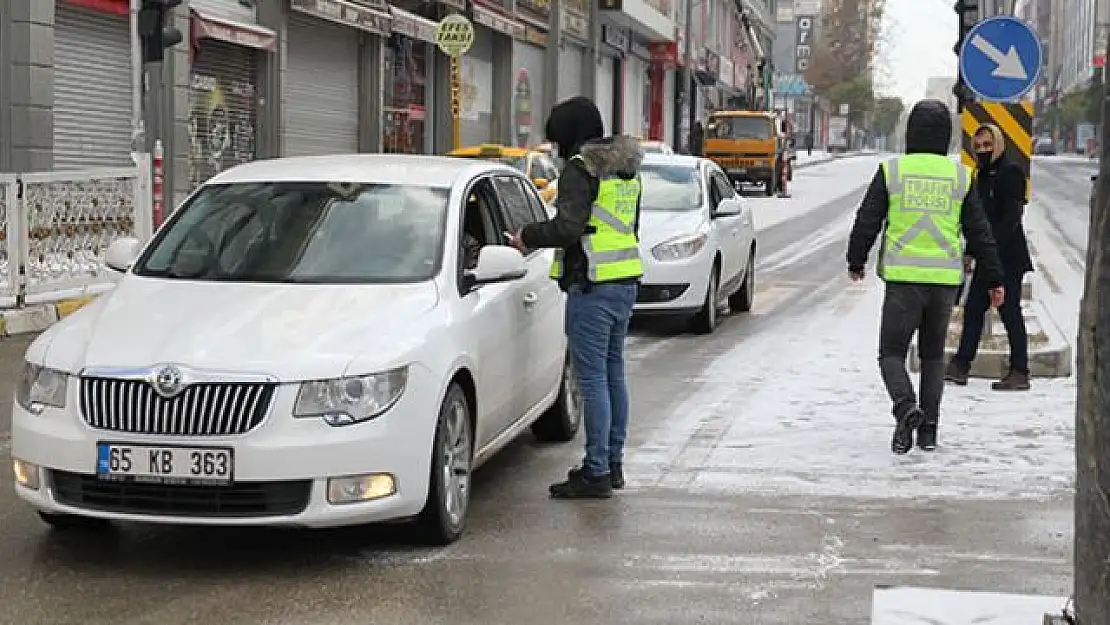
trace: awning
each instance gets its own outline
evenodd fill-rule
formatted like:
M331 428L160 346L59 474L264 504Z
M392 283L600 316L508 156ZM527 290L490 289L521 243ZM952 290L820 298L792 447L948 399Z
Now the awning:
M203 38L209 38L258 49L273 52L277 49L277 33L267 28L258 25L242 23L221 17L193 8L191 12L192 18L192 34L194 41Z
M431 43L435 43L437 26L436 22L404 10L394 7L390 7L392 19L391 24L392 31L412 38Z

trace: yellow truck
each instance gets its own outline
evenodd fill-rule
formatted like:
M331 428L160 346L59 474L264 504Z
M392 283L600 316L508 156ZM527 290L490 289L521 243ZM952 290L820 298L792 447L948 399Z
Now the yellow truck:
M703 155L717 163L733 183L762 184L767 196L773 196L779 189L781 177L785 169L788 179L792 177L790 169L792 165L789 141L783 130L783 124L774 113L763 111L737 110L724 110L711 113L707 123L702 151Z

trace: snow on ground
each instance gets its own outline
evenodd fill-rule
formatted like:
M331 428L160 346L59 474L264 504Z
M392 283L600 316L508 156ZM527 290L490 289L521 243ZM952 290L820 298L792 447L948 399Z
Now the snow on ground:
M1068 163L1081 162L1090 163L1097 166L1098 162L1097 158L1093 159L1085 155L1079 154L1059 154L1055 155L1040 155L1034 156L1034 162L1044 160L1042 161Z
M805 214L824 204L855 194L861 197L877 170L880 160L879 156L874 154L842 158L830 162L812 165L796 172L788 188L792 197L787 198L769 197L749 197L748 201L753 213L757 230L763 230Z
M985 592L942 590L929 588L896 587L875 589L871 625L918 625L924 623L935 625L956 625L972 623L979 625L1042 625L1044 614L1060 615L1068 600L1062 597L1019 595Z
M890 454L893 419L877 366L877 335L882 286L875 278L849 287L845 277L844 291L830 303L784 323L775 332L744 342L706 367L707 378L690 382L701 385L629 458L636 487L672 488L707 493L758 493L881 498L922 497L982 499L1041 498L1071 491L1074 479L1074 380L1035 380L1032 392L1007 394L990 391L988 380L975 380L966 388L947 386L942 412L939 450L929 454L916 449L903 457Z

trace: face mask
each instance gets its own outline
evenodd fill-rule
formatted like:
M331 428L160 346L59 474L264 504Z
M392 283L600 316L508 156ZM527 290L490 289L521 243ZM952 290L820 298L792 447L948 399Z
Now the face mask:
M976 155L978 163L981 168L986 168L991 164L993 156L993 152L987 151L989 152L977 152Z

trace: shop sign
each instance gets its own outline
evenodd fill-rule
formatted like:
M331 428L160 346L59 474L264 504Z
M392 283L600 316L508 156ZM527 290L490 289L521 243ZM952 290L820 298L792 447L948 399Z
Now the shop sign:
M808 68L812 51L812 34L815 18L812 16L806 16L798 15L796 19L795 66L796 73L804 73Z
M569 36L585 41L589 41L589 20L588 18L590 10L588 0L564 0L562 7L561 25L564 33Z
M630 46L630 50L633 55L645 59L650 59L653 57L649 46L637 40L633 36Z
M430 20L394 7L391 11L392 19L392 31L414 39L431 43L436 43L437 24Z
M297 11L362 30L381 35L388 35L391 31L390 18L388 14L380 12L363 4L356 4L348 0L291 0L291 8Z
M121 16L125 16L129 14L130 9L128 0L66 0L65 3L71 5L100 12L112 14Z
M524 25L487 7L476 3L472 5L472 11L475 22L493 30L512 37L516 39L522 39L525 35L525 30Z
M674 42L655 42L648 45L652 62L657 63L670 68L677 67L679 63L678 52L678 45Z
M467 18L458 14L450 14L442 19L436 26L435 42L440 50L445 54L454 59L459 57L466 53L472 46L474 38L474 27Z
M602 40L608 45L622 51L626 51L629 46L629 39L627 31L622 28L618 28L608 24L602 24Z
M517 11L523 10L533 14L542 18L546 18L550 16L551 11L550 0L516 0L515 5Z
M466 7L466 0L438 0L439 4L462 11L465 11Z
M541 47L546 47L548 43L548 36L546 32L530 26L526 25L525 32L524 41L533 45Z

